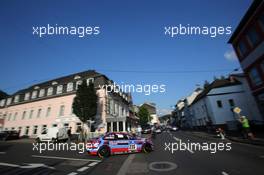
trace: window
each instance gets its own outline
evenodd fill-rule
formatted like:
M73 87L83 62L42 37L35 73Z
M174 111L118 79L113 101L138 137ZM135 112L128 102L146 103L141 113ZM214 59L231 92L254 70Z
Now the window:
M42 109L38 109L37 116L38 119L41 115Z
M2 108L5 104L5 101L7 100L3 99L2 99L0 103L0 105Z
M22 120L25 119L26 115L26 111L24 111L22 115Z
M114 132L117 131L117 122L113 122L113 130Z
M61 94L63 90L63 85L59 85L58 87L57 85L57 94Z
M115 116L116 114L117 116L119 111L118 110L119 108L117 103L115 103L115 107L114 112Z
M64 123L64 127L67 128L69 127L69 124L68 123Z
M241 55L244 56L246 54L248 50L244 42L242 41L240 41L238 45L238 48Z
M13 117L14 122L15 121L17 117L18 113L16 111Z
M16 95L14 99L15 104L16 103L19 102L19 95Z
M12 98L8 98L7 101L7 105L10 105L12 101Z
M42 134L46 134L47 132L47 125L42 125L42 131L41 129Z
M8 121L12 120L11 119L12 113L9 113L8 117Z
M248 38L253 47L255 47L258 43L260 41L260 37L255 28L254 27L250 29L247 35Z
M22 128L22 127L18 127L18 132L20 135Z
M32 94L31 99L35 99L37 96L37 91L33 91Z
M29 115L29 119L31 119L33 115L34 110L31 110Z
M123 131L123 122L121 122L123 121L119 122L119 131Z
M29 100L30 94L29 92L25 94L24 100Z
M64 116L64 114L65 106L63 105L60 106L59 116Z
M51 108L52 107L48 107L46 113L46 117L49 117L50 116Z
M232 107L236 106L235 105L235 104L233 99L229 99L228 102L229 100L229 105Z
M34 126L33 133L35 135L36 135L38 130L38 126Z
M67 92L73 91L73 83L71 82L67 84Z
M109 122L107 122L107 132L110 132L111 130L111 123Z
M57 124L53 124L52 127L57 127Z
M222 105L222 101L220 100L217 101L217 106L220 108L224 107Z
M76 82L76 89L78 89L78 86L82 84L82 81L80 80Z
M53 87L49 87L48 90L47 95L49 96L53 94Z
M27 126L25 130L25 135L28 135L29 133L29 128L31 127Z
M43 97L45 93L45 89L41 89L39 92L39 97Z
M110 114L114 114L114 104L113 100L110 100Z
M258 86L258 85L262 84L262 80L256 68L254 68L250 70L249 74L250 80L251 78L252 83L254 86Z

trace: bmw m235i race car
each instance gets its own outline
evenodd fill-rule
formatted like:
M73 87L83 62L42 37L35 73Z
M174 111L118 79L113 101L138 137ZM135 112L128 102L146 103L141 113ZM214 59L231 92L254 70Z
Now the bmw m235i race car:
M144 138L139 137L135 137L129 134L120 132L111 132L92 140L91 140L87 142L86 147L88 154L93 155L97 155L100 157L107 157L114 154L122 154L138 152L143 152L147 153L152 151L153 149L153 145L151 141L151 140Z

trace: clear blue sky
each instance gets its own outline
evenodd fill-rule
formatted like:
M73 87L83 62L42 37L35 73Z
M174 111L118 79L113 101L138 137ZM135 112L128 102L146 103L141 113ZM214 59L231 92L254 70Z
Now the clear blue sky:
M216 38L191 36L175 38L170 38L164 35L164 26L171 26L181 24L185 24L204 26L231 26L233 31L245 13L252 1L248 0L223 0L219 1L205 0L159 0L155 1L151 0L104 0L82 1L43 0L39 1L0 0L0 54L1 64L0 89L12 93L33 84L73 73L90 69L95 69L117 82L133 83L162 84L166 84L166 93L147 96L139 93L133 94L134 103L139 104L145 101L155 102L159 108L169 109L176 101L192 92L197 84L203 84L204 80L212 80L214 76L227 75L233 69L239 67L239 63L235 60L229 60L224 57L224 53L232 51L232 47L226 43L231 35L226 35ZM41 38L32 35L32 26L39 26L48 24L72 26L100 26L100 36L89 38L81 38L65 36L57 36ZM158 73L123 73L111 72L106 70L133 70L172 71L213 70L205 73L176 73L172 74ZM228 71L212 71L222 69Z

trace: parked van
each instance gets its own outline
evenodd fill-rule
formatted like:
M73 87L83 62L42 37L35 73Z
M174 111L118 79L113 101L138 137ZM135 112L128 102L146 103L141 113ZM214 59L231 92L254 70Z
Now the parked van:
M67 141L68 139L67 128L63 128L53 127L52 128L48 128L44 130L43 130L41 134L37 136L36 141L38 142L42 142L53 141L51 142Z

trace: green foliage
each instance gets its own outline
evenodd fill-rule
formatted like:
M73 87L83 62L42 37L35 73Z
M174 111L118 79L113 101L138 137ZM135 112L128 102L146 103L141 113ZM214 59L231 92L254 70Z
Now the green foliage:
M87 85L86 81L83 81L81 85L78 86L78 89L76 93L76 96L72 105L73 111L73 112L82 122L86 123L88 119L89 120L94 120L94 118L97 112L97 99L98 99L95 88L93 83L89 83L91 84Z
M139 121L141 126L145 125L151 120L150 115L147 109L143 106L142 105L139 109L138 115L139 117Z

